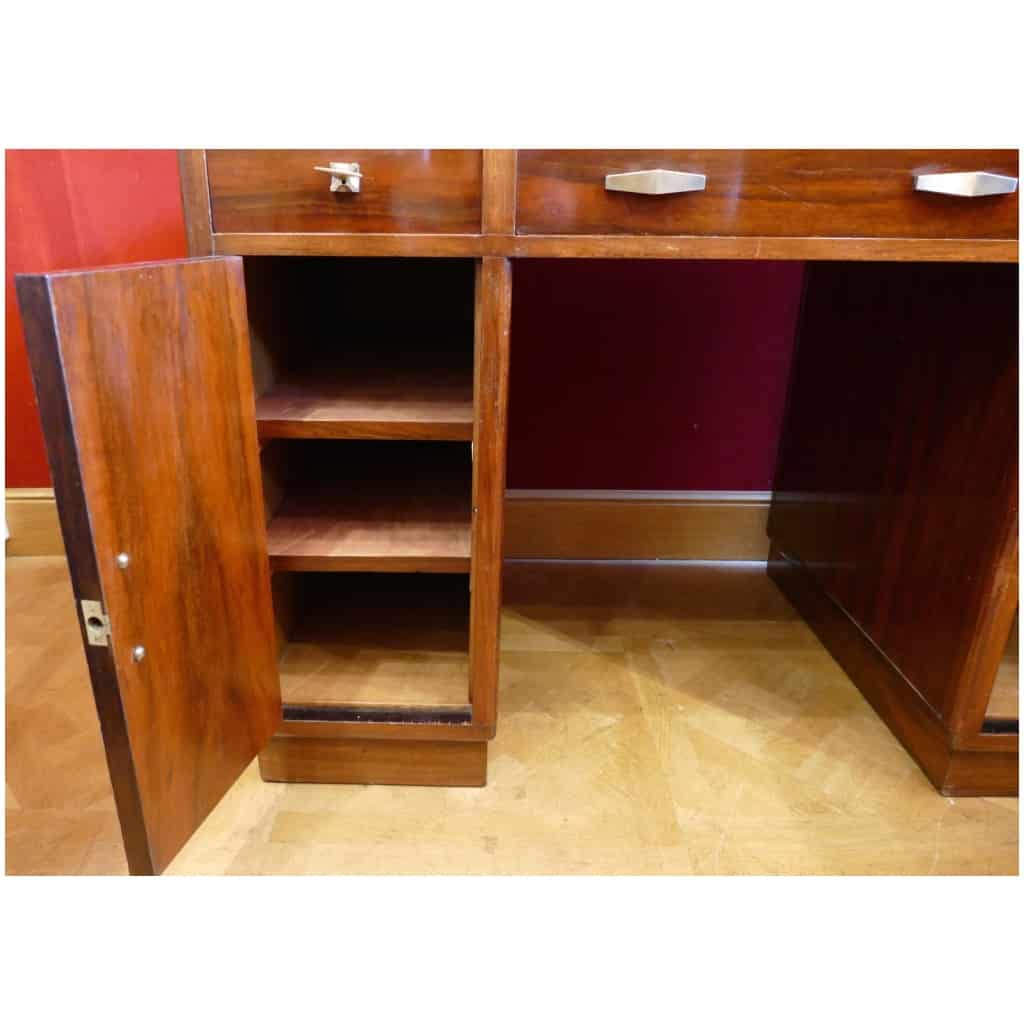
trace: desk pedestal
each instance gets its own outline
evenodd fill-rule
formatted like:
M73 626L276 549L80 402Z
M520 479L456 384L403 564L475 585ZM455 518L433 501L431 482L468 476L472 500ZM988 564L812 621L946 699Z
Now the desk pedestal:
M768 529L774 547L769 572L936 786L948 794L1003 795L1017 792L1017 723L985 715L1017 607L1017 373L1017 269L1014 265L821 263L808 266L803 309Z

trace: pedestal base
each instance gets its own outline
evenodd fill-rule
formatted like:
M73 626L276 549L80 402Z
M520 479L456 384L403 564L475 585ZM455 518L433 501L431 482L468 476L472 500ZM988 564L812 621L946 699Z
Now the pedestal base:
M1018 792L1018 737L1010 736L979 737L977 742L991 742L992 749L956 749L941 720L856 623L823 591L811 573L800 563L788 558L773 543L768 564L768 573L853 682L939 791L948 796L1015 796Z
M371 740L297 737L277 735L259 756L261 777L268 782L291 782L462 787L478 787L486 784L487 764L487 743L463 741L413 741Z

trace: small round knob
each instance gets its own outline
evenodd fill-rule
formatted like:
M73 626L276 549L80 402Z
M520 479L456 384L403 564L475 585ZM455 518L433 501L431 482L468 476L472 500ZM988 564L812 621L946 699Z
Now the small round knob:
M123 570L127 568L131 560L129 554L126 552L121 552L116 557L116 563L119 568Z
M141 645L136 645L132 650L131 655L134 662L140 662L145 657L146 653L145 647Z

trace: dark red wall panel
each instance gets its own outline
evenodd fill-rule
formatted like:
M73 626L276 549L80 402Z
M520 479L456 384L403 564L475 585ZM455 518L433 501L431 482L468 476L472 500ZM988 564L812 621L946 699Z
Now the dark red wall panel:
M6 486L11 487L48 486L49 478L13 285L14 274L108 264L181 257L187 253L176 155L174 151L11 150L6 152Z
M713 261L521 260L514 263L510 399L508 485L513 488L679 490L770 490L802 287L803 263Z

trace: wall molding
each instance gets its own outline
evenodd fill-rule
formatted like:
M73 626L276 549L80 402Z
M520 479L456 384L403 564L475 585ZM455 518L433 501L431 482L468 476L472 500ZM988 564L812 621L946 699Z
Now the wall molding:
M771 492L753 491L518 490L506 491L504 553L506 558L723 560L732 561L764 561L769 553L766 526ZM7 556L62 555L64 551L52 488L7 488L6 493L6 519L10 534L6 549Z
M6 543L6 556L64 555L64 551L53 488L7 488L5 492L5 517L9 536Z
M537 500L541 499L560 500L636 501L687 502L707 501L721 503L741 502L746 503L755 502L770 503L772 491L705 491L693 490L675 491L661 490L649 491L645 490L523 489L507 489L505 495L507 500Z
M506 492L504 557L509 558L721 560L726 561L765 561L769 547L766 529L771 493L762 491L708 491L510 490Z

